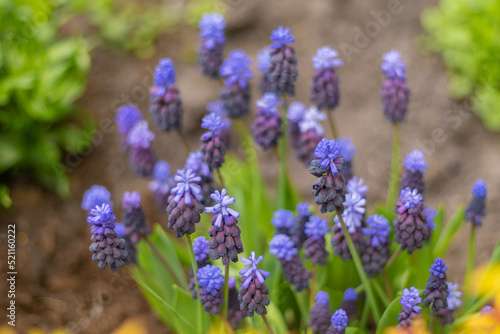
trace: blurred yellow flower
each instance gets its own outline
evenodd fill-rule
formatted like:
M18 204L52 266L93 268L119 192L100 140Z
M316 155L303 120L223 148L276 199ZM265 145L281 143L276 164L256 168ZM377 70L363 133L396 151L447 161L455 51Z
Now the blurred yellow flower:
M389 328L384 331L384 334L426 334L430 333L426 330L425 321L421 318L415 318L412 323L411 327L407 328L401 328L393 327Z

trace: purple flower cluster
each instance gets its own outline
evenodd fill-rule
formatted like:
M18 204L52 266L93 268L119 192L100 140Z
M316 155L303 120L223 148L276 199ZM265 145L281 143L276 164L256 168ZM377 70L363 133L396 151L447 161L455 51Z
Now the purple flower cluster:
M405 157L404 162L405 171L400 181L400 190L404 189L408 187L411 189L416 189L422 196L425 190L425 185L423 177L423 172L428 168L428 164L424 160L425 156L423 152L416 149Z
M173 179L170 176L170 167L168 163L164 161L158 161L155 165L153 171L153 176L154 180L150 182L149 187L152 192L153 190L154 199L156 203L159 207L161 211L165 211L168 206L168 198L170 194L171 189L174 185Z
M414 319L421 316L421 307L417 306L418 304L422 303L422 298L420 297L419 290L412 286L409 291L406 287L403 291L403 294L400 300L402 307L403 312L398 315L398 328L406 328L410 327Z
M130 130L127 136L127 143L129 147L129 156L132 169L135 174L146 177L151 176L156 162L156 157L152 148L151 143L155 136L148 128L148 124L146 120L141 120Z
M178 184L171 190L171 194L168 200L169 204L167 208L168 218L168 228L174 230L176 233L177 237L182 237L185 233L192 234L195 230L195 224L199 222L201 218L200 215L203 211L204 207L201 203L202 198L201 193L201 188L198 183L201 181L201 177L195 175L191 169L178 170L174 180Z
M224 277L220 268L213 265L207 265L198 269L196 276L198 279L200 297L200 301L203 303L203 307L205 311L215 315L219 314L224 303L223 290L221 289L224 284Z
M234 50L230 52L228 59L227 58L222 64L220 70L220 75L225 78L224 87L220 94L221 99L224 103L224 107L227 111L229 116L235 118L241 118L249 113L250 91L250 87L249 80L254 76L249 68L252 62L242 50Z
M326 118L326 115L314 106L312 106L303 112L300 118L296 117L299 130L299 133L296 145L296 157L308 167L315 156L315 151L322 138L324 131L320 122Z
M347 313L342 309L338 309L340 310L335 311L331 318L331 325L326 333L329 334L344 334L348 323L348 318Z
M330 47L326 46L317 50L317 54L312 57L313 64L316 71L312 77L311 96L310 100L317 105L319 109L334 109L338 104L340 99L339 90L339 81L334 67L339 67L343 65L343 61L337 58L338 52Z
M83 199L81 204L81 208L89 212L97 206L104 204L109 204L112 208L113 204L111 200L111 193L103 186L98 185L94 185L84 193Z
M98 262L98 267L101 269L105 269L108 264L111 268L111 272L115 272L117 268L123 266L127 260L128 255L125 249L126 243L124 239L119 238L117 232L114 230L116 218L113 213L113 210L109 204L104 203L100 206L98 205L93 209L92 209L87 220L88 223L92 224L91 231L92 235L91 239L92 243L89 248L90 252L93 254L92 257L93 261Z
M365 271L369 277L373 277L378 274L381 273L390 256L390 249L388 236L390 232L391 228L388 220L381 215L373 215L368 218L366 222L368 226L367 228L362 228L362 232L364 236L361 254L361 258L363 265Z
M424 298L423 303L426 307L432 305L431 312L440 317L442 317L446 315L448 307L448 299L449 293L446 272L448 268L443 260L439 258L436 258L429 271L431 274L428 279L425 289L421 294Z
M281 234L290 235L290 230L292 227L294 223L294 219L293 212L290 211L285 209L280 209L275 212L274 213L271 222L275 228L275 234Z
M323 138L317 145L314 155L316 159L311 162L310 173L319 179L313 183L312 192L315 197L315 203L320 206L321 213L336 211L341 214L344 210L345 195L347 192L344 177L338 172L343 170L345 166L345 161L340 151L340 147L336 141Z
M260 84L259 88L262 94L264 94L268 92L272 92L272 88L271 83L267 74L268 69L271 63L271 49L268 45L257 53L257 67L262 73Z
M315 333L326 333L330 325L331 321L331 309L329 299L329 295L324 291L319 291L316 295L314 304L310 311L310 316L309 320L308 325Z
M269 92L264 94L261 99L257 100L256 105L258 108L256 112L257 116L254 121L251 128L254 139L263 149L268 149L277 146L278 140L281 136L282 132L282 118L278 111L277 107L280 101L276 94Z
M238 223L239 213L228 206L235 202L235 199L227 195L227 191L224 187L220 193L217 189L211 196L216 203L214 207L205 207L205 212L214 214L211 220L212 224L208 231L208 233L211 238L209 244L211 251L211 255L214 260L221 258L224 265L229 265L229 260L236 262L238 261L238 254L243 252L243 247L241 237L240 235L241 231L237 225Z
M284 28L281 26L271 34L271 41L274 42L271 46L271 57L270 64L267 70L267 75L271 85L271 90L279 96L286 94L290 96L295 96L294 84L298 75L297 68L297 60L294 48L288 45L295 42L294 38L290 33L289 28Z
M128 146L126 140L129 132L135 125L139 121L143 120L143 116L139 110L135 105L131 104L126 104L128 105L124 105L117 109L115 118L115 122L117 125L117 132L120 134L122 146L126 150L128 150Z
M141 198L138 192L125 192L123 198L122 202L124 210L122 217L123 224L125 228L125 233L124 238L126 242L126 247L128 254L128 263L136 263L135 251L135 247L142 237L150 234L151 230L146 222L146 216L140 204Z
M221 14L213 12L215 13L209 13L203 14L198 24L200 29L200 33L201 43L198 54L198 63L203 74L210 78L214 79L218 78L220 69L222 62L222 54L225 41L224 31L226 24L224 17Z
M305 232L307 236L304 245L304 258L310 259L312 264L315 265L319 264L322 265L326 265L326 260L328 256L325 246L325 236L329 231L328 222L320 217L312 216L306 224Z
M202 162L206 163L211 171L221 167L225 163L226 141L226 136L223 136L223 130L226 129L226 125L223 121L222 117L214 113L211 113L203 118L201 127L210 130L203 134L200 139L202 143L201 149L202 155Z
M290 235L292 240L294 241L297 248L300 249L307 238L305 231L306 227L306 223L309 221L309 217L312 215L310 203L299 203L296 207L297 212L294 218L292 227L290 229Z
M150 99L149 110L151 115L155 122L158 129L168 132L175 130L181 131L182 127L182 116L183 112L182 101L180 97L178 89L174 85L176 81L176 74L173 62L168 57L160 60L159 65L155 68L154 85L151 89L150 94Z
M383 63L381 68L386 77L383 83L381 94L383 112L386 118L394 124L404 121L408 108L410 90L406 82L405 72L406 70L404 62L400 59L401 55L398 51L393 50L383 55Z
M261 269L257 269L257 265L264 259L260 255L257 259L254 251L252 251L250 259L242 257L241 259L247 268L240 271L240 275L242 275L241 284L238 299L240 303L240 309L245 312L246 315L251 317L256 313L259 315L264 315L268 313L266 307L271 303L268 296L269 290L265 283L266 278L270 277L270 273Z
M353 288L349 288L344 291L343 298L341 305L341 309L345 310L346 313L350 320L357 314L357 307L358 295L355 289Z
M466 208L466 216L467 220L473 223L477 227L481 227L483 218L486 214L486 205L487 187L486 183L482 180L477 180L473 186L472 193L472 198Z

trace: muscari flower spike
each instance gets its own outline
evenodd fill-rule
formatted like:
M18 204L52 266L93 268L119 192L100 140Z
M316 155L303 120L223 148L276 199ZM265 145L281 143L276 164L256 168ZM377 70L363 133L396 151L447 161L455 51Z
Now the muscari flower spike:
M410 90L406 82L404 62L400 60L401 56L399 52L393 50L383 55L383 63L381 67L386 77L381 90L382 106L383 112L386 118L394 124L402 122L405 118L408 108Z
M312 264L314 265L318 264L322 265L326 265L326 260L328 256L325 246L325 240L324 236L329 232L328 222L320 217L312 216L306 224L305 233L307 237L304 244L304 258L310 259Z
M84 194L81 206L82 209L89 211L94 208L98 205L102 205L104 203L113 206L113 202L111 200L111 194L104 186L98 185L94 185L87 190Z
M223 47L226 40L224 35L224 31L226 24L224 17L221 14L213 12L214 13L204 13L198 24L200 29L200 33L201 43L198 55L198 63L201 69L202 73L210 78L214 79L218 78L222 60Z
M341 309L345 310L346 313L350 320L356 315L357 311L357 305L358 295L355 289L353 288L349 288L344 291L343 298L341 305Z
M296 157L307 166L309 166L314 158L314 153L322 137L324 130L319 121L326 119L326 115L313 105L312 107L304 111L303 110L301 115L297 115L298 123L290 123L290 127L298 127L298 129L289 131L298 131L296 135L291 133L291 136L296 136L296 139L291 139L296 143L292 143L296 149Z
M212 174L208 165L208 164L203 161L203 154L200 149L199 151L189 153L188 157L185 163L185 169L193 169L193 172L201 177L200 187L201 185L203 199L202 204L206 206L212 203L211 195L215 190L215 185Z
M421 293L424 298L423 303L426 307L432 305L431 311L435 315L441 317L441 320L446 320L448 313L448 304L447 300L449 295L446 273L448 268L443 260L437 257L429 270L431 274L428 278L425 290Z
M256 313L259 315L263 315L267 314L266 308L270 303L269 296L268 298L269 290L265 283L265 279L270 277L270 273L256 267L263 260L263 256L256 257L255 251L251 251L251 257L247 259L243 257L241 259L246 268L238 272L242 275L240 288L238 296L238 300L240 303L240 310L245 312L246 315L251 317Z
M299 203L296 207L297 214L295 216L293 220L294 221L292 226L290 229L290 235L292 239L295 243L297 248L300 249L302 245L307 238L305 231L306 228L306 224L311 216L312 215L311 206L309 203Z
M235 199L227 195L227 191L224 187L220 193L217 189L211 196L211 197L217 204L212 207L206 207L204 212L213 214L217 216L214 226L218 228L221 227L222 220L230 215L238 219L240 214L228 206L235 203Z
M422 299L420 296L419 290L412 286L410 289L405 288L403 291L403 294L400 300L402 307L403 312L399 313L398 318L398 328L407 328L411 326L414 318L420 316L421 312L421 308L418 304L422 303Z
M320 136L324 134L324 130L319 122L326 119L326 114L321 111L315 106L311 106L310 108L303 111L302 118L298 122L299 128L302 133L306 132L310 130L314 130L317 135Z
M222 135L222 131L227 128L221 117L214 113L205 116L202 121L202 127L209 130L201 136L202 145L200 149L202 153L202 161L207 164L211 171L220 167L224 164L225 160L224 156L226 151L226 137Z
M298 74L296 64L297 64L297 60L294 49L289 44L296 42L291 34L289 28L284 28L280 26L277 30L273 31L271 35L271 41L275 42L271 46L271 63L267 70L267 77L271 84L271 90L277 94L282 95L286 94L292 96L295 94L294 85Z
M230 52L228 59L225 60L221 66L220 73L222 77L226 78L224 83L225 87L229 87L236 84L242 88L247 88L249 80L254 76L249 68L252 62L251 59L247 56L243 50L234 50Z
M316 55L312 57L313 65L316 70L312 78L311 95L310 101L317 104L319 109L334 109L338 104L340 99L339 86L339 81L336 73L335 68L343 65L343 61L337 58L338 54L336 50L326 46L319 49L318 50Z
M101 269L105 269L108 264L111 268L111 272L115 272L117 268L123 266L129 255L125 249L126 244L124 239L120 238L115 230L115 224L116 218L113 213L113 210L109 204L103 203L101 206L97 205L90 213L87 222L93 225L91 228L92 237L91 238L92 243L89 248L90 252L93 254L92 257L93 261L98 262L98 267Z
M321 165L320 163L321 168L325 169L329 167L332 175L338 174L339 170L335 160L339 157L341 157L341 152L339 144L334 139L330 140L323 138L318 144L314 154L315 158L321 159Z
M477 180L473 186L472 193L472 198L467 206L465 210L466 214L466 219L471 222L476 226L474 227L481 227L483 218L486 214L486 206L487 186L484 180Z
M289 236L282 234L278 234L273 237L269 244L270 248L269 250L271 254L275 255L278 259L283 260L290 260L299 253L295 247L295 243L291 240Z
M455 283L448 282L448 290L449 294L447 299L448 307L449 310L454 310L458 308L462 305L462 299L461 301L462 295L462 291L461 293L458 289L458 284L453 284Z
M167 162L163 161L158 161L155 165L153 171L153 176L154 180L150 182L149 187L150 190L153 191L154 199L156 203L162 211L166 210L168 203L168 198L170 194L171 187L173 186L173 181L170 175L170 166Z
M331 321L331 310L329 300L329 295L324 291L319 291L316 295L314 299L314 304L311 308L309 321L308 326L316 333L325 333L330 325Z
M195 230L195 224L199 222L201 218L199 214L203 212L203 206L201 203L202 198L201 193L201 186L197 183L201 181L201 177L197 176L191 169L178 170L173 180L177 183L175 187L171 189L171 194L168 200L169 203L167 208L168 218L168 228L175 230L178 237L182 237L185 233L192 234Z
M195 238L193 241L193 247L195 258L198 264L199 263L205 263L208 258L209 253L210 255L210 249L208 240L203 236L202 236Z
M378 274L381 273L390 256L390 250L388 236L390 232L391 228L388 220L381 215L371 215L366 222L369 228L362 228L362 232L365 237L363 240L363 244L360 255L364 270L370 278Z
M425 190L425 183L423 177L423 172L428 168L428 164L424 160L425 156L423 152L416 149L409 154L405 157L404 162L405 171L401 178L400 183L400 189L404 189L408 187L411 189L417 189L420 194L423 194Z
M281 136L282 132L282 119L278 111L277 107L280 101L278 97L275 93L268 92L264 94L264 96L256 102L257 110L257 115L251 127L253 137L258 144L264 149L268 149L274 146L277 146L278 140Z
M203 307L206 312L210 312L213 316L219 314L224 303L223 290L222 288L224 284L224 277L221 269L213 265L209 264L197 270L196 276L198 279L200 297L200 301L203 303Z
M174 85L176 81L176 73L173 62L170 58L164 58L159 61L159 65L155 67L154 81L154 85L166 89Z
M428 165L425 160L425 156L423 152L417 149L413 151L405 157L404 162L404 166L407 170L412 171L417 171L421 173L423 173L428 167Z
M350 234L354 233L357 229L361 228L362 222L366 209L365 210L366 202L366 198L362 198L359 194L355 193L348 193L346 196L346 200L343 204L345 208L343 214L342 212L342 217L348 230ZM340 222L338 216L335 216L334 220L339 227L341 227Z
M340 310L335 311L331 318L331 325L328 330L326 334L341 334L345 333L345 329L347 326L348 322L348 318L347 313L342 309L338 309Z
M129 132L127 138L127 143L130 149L129 152L130 163L135 174L146 177L151 176L156 162L156 158L151 146L151 142L156 136L149 130L147 121L143 120L137 123Z
M290 230L294 223L294 221L293 212L284 209L280 209L276 211L275 211L271 220L271 222L275 228L275 233L277 234L281 234L290 235Z
M210 197L216 202L216 205L212 207L206 207L204 212L215 214L211 219L212 225L208 231L210 237L209 246L210 246L212 259L216 260L222 258L223 265L228 265L230 259L234 262L238 262L238 254L243 252L243 247L241 237L240 235L241 231L237 225L239 216L239 213L228 207L235 202L235 199L227 195L227 191L224 187L220 193L217 189Z

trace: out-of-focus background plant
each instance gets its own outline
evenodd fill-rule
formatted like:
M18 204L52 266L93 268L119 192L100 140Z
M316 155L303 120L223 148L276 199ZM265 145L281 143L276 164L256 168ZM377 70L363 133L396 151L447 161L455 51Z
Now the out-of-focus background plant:
M145 6L143 2L106 0L89 1L73 0L0 0L0 111L0 205L6 207L11 205L7 182L20 173L32 178L48 189L56 192L63 197L69 195L69 183L67 175L60 163L64 153L79 154L85 150L92 140L94 125L93 120L74 104L85 92L86 80L90 67L90 49L100 45L117 52L132 52L141 57L151 56L154 51L154 40L160 34L174 29L180 23L194 24L204 11L213 9L219 2L202 0L192 1L187 5L178 4L172 1L163 1ZM92 31L78 31L68 36L64 35L65 28L80 18L87 20Z
M422 15L422 24L427 33L424 39L424 44L428 49L441 53L450 77L449 88L451 94L458 99L472 97L473 108L476 113L483 121L484 126L491 131L500 131L500 64L499 60L500 40L500 2L495 0L441 0L437 7L425 11Z

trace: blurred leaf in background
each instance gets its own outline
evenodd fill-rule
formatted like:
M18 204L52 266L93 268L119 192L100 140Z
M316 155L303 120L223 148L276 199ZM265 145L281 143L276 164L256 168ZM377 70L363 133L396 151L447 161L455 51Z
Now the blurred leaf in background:
M77 115L74 103L84 92L86 78L90 64L90 58L84 41L81 37L61 38L58 33L57 20L52 20L55 9L50 1L28 0L0 0L0 29L3 33L0 42L0 155L0 183L4 183L18 172L27 172L46 188L54 190L62 196L70 194L67 175L55 167L59 166L63 151L77 154L87 147L91 139L92 122L82 119L82 115ZM10 205L5 187L2 185L2 205L6 206Z
M440 52L450 75L449 87L452 95L456 98L462 99L472 95L472 102L474 110L483 121L485 127L491 131L500 131L500 63L499 59L500 43L500 2L496 0L441 0L438 7L427 10L423 13L421 18L422 24L427 33L423 39L425 47L436 52Z

